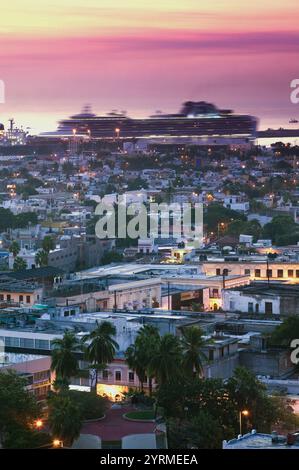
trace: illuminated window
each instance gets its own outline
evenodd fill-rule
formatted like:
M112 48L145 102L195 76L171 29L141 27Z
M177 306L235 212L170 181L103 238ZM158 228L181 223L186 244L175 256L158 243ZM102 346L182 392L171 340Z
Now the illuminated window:
M283 277L283 270L282 269L278 269L277 272L277 277Z

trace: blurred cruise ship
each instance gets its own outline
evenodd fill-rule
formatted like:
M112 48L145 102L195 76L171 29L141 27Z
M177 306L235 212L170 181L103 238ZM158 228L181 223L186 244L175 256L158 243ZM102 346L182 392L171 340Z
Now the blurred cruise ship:
M130 118L123 112L114 111L104 116L98 116L92 112L90 106L85 106L81 113L72 116L59 122L58 131L50 133L42 133L43 137L70 137L75 135L95 139L120 139L124 140L137 139L143 139L150 143L160 143L177 144L182 143L200 145L250 144L255 138L257 125L257 120L253 116L237 114L228 109L219 109L213 104L202 101L197 102L189 101L184 103L180 112L176 114L163 114L159 112L147 118Z

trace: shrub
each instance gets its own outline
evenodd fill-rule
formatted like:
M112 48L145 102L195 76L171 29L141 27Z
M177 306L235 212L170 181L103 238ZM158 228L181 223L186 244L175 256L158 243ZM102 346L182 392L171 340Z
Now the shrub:
M95 419L100 418L104 415L107 405L107 400L93 393L84 392L73 390L69 392L71 398L79 407L81 411L83 420Z

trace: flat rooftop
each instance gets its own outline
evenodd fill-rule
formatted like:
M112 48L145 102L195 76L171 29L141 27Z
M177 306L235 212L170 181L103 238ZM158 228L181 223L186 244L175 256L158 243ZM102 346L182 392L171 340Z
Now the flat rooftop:
M284 443L272 443L272 434L252 433L251 434L247 434L238 439L233 439L227 442L223 447L223 449L294 449L299 450L299 442L298 442L291 446Z
M278 295L280 296L295 297L295 298L299 297L299 284L295 284L273 283L260 282L258 283L253 283L249 285L235 287L229 290L238 291L250 295L276 296Z

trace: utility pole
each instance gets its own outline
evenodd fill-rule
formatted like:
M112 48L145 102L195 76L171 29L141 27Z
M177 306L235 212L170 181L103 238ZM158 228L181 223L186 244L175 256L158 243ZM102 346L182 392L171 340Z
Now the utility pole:
M270 284L270 278L269 263L269 253L267 253L267 257L266 261L267 267L267 281L269 287Z

